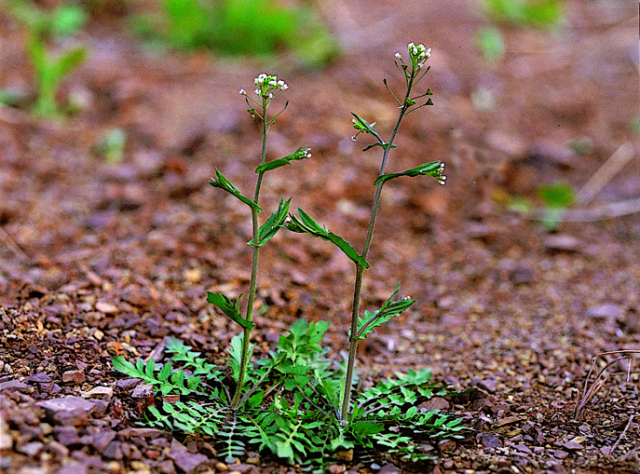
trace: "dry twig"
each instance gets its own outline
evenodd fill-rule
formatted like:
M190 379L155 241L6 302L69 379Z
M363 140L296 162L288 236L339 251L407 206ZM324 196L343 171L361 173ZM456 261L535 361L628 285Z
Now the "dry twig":
M615 351L603 352L596 355L593 359L592 364L585 381L580 399L576 406L574 413L574 418L578 420L582 418L584 408L599 391L604 385L609 377L604 375L606 370L617 361L627 358L631 359L630 354L640 354L640 350L619 350ZM596 363L599 357L613 354L622 354L622 356L610 361L598 372L590 385L591 376L595 368ZM628 375L630 371L630 367L629 366Z

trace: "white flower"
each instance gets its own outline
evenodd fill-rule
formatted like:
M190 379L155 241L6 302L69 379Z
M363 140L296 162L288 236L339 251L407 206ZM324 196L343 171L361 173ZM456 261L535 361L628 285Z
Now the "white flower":
M245 90L244 89L240 89L239 94L243 95L247 95Z
M400 60L402 59L402 56L399 52L395 54L395 57Z

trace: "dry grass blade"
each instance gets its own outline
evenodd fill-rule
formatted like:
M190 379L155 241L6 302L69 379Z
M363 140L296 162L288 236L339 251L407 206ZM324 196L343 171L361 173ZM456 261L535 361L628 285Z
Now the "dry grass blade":
M631 359L631 354L640 354L640 350L620 350L598 353L593 359L592 364L585 381L580 399L576 406L574 413L574 417L577 421L582 418L583 412L585 407L604 385L609 378L605 374L606 370L618 361L625 359ZM622 355L610 361L602 368L598 372L591 382L591 377L595 368L598 358L609 355L614 355L618 354ZM630 374L630 365L627 373Z

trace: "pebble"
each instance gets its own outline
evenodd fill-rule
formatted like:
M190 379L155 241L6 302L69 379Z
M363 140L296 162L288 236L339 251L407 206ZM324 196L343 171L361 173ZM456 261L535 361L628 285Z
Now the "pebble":
M594 319L613 320L621 318L624 312L623 308L616 304L612 303L605 303L603 304L588 308L586 312L586 316Z

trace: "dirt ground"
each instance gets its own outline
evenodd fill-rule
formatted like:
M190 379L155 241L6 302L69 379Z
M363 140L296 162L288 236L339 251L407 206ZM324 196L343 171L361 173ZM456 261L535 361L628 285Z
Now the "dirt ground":
M609 377L578 420L573 414L594 356L602 351L640 350L640 212L611 217L613 202L632 206L640 196L637 119L639 115L638 8L631 0L567 1L566 25L558 31L504 27L508 50L501 64L489 65L477 51L475 33L488 23L472 0L442 2L339 0L320 4L322 12L344 52L324 70L307 70L286 54L266 65L253 60L229 60L206 54L152 54L128 33L125 20L117 14L95 18L80 39L91 47L90 60L64 83L62 92L84 98L86 109L68 120L38 120L20 108L0 107L0 465L4 472L30 474L222 472L297 472L273 458L250 456L230 466L217 459L210 440L181 437L137 425L148 400L135 398L135 388L111 367L111 355L147 358L166 336L177 337L220 364L236 329L204 300L207 291L246 292L250 268L249 225L244 208L207 183L217 166L240 189L253 189L260 139L237 90L252 88L253 78L263 70L287 80L289 106L270 135L269 157L281 157L300 146L312 148L313 158L274 173L264 185L264 203L292 195L292 210L299 206L359 248L363 243L379 160L375 151L361 154L366 138L352 143L351 110L389 134L397 110L381 79L400 89L392 55L411 41L433 48L427 82L436 104L410 115L401 130L389 169L396 172L435 159L446 163L447 186L422 178L398 180L386 185L364 284L364 307L381 303L398 284L419 303L363 343L359 361L365 378L374 379L411 368L431 368L438 379L460 388L478 387L476 399L450 407L476 430L468 441L442 449L433 473L640 473L640 370L626 359L612 363ZM345 348L353 279L352 264L325 242L283 232L261 255L256 343L266 351L299 316L332 321L326 342L335 358ZM519 196L536 201L536 188L562 179L581 191L594 175L599 186L566 217L590 221L560 222L554 231L504 205ZM0 14L0 86L32 92L31 73L24 49L24 32L6 15ZM95 142L116 126L128 135L123 162L111 165L95 153ZM610 178L598 171L612 156L632 158ZM332 472L371 472L356 459L353 464L335 465ZM64 413L51 401L70 396L84 397ZM410 468L388 464L379 471L387 474Z

